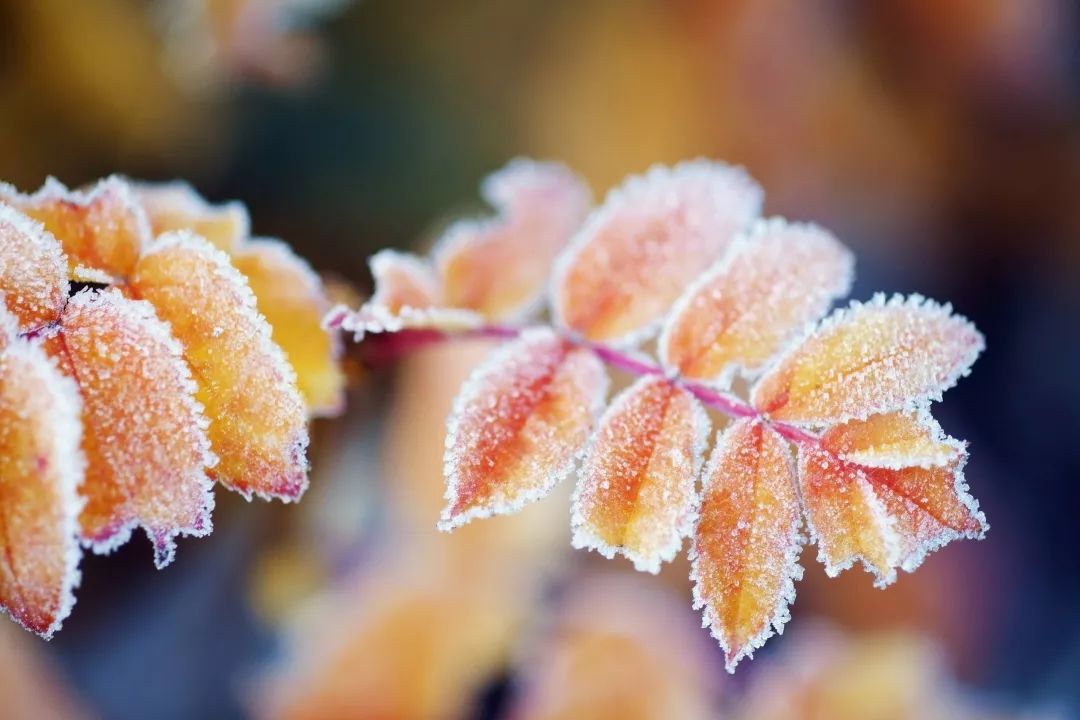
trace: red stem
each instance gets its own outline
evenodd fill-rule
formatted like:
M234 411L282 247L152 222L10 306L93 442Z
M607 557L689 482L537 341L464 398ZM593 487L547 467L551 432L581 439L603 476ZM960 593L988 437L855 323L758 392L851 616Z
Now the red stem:
M818 443L818 437L796 426L771 420L760 413L752 406L736 396L695 381L671 375L662 367L639 354L622 351L600 343L586 340L563 333L559 333L567 342L590 351L605 364L633 376L665 375L675 384L685 389L707 406L732 418L761 418L786 439L798 443ZM390 361L419 348L454 339L489 339L508 340L518 337L526 328L502 325L486 325L456 333L433 330L405 330L397 333L372 336L366 344L375 346L366 352L368 362L379 363Z

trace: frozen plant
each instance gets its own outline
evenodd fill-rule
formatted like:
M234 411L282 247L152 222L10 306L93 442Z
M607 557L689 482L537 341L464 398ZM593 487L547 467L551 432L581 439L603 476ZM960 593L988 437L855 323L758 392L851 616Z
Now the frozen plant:
M704 160L656 168L628 180L591 211L588 188L562 165L517 160L485 181L482 192L499 214L452 224L428 258L384 250L370 260L376 286L374 297L354 312L341 307L327 315L327 327L349 330L376 352L391 355L426 342L474 336L507 340L463 385L448 423L445 457L446 506L438 526L448 532L476 518L512 513L544 495L578 468L572 520L573 544L611 557L621 553L642 571L657 572L689 538L695 601L733 668L788 620L802 544L813 541L830 576L860 561L883 587L919 565L927 553L957 538L982 538L988 527L963 478L966 444L945 435L928 410L970 367L984 346L980 332L949 308L918 296L875 297L823 316L850 289L853 261L849 251L825 229L759 216L763 192L743 170ZM608 404L608 368L637 378ZM712 415L726 420L705 462ZM533 315L546 306L551 324L537 324Z
M159 568L172 562L176 535L203 536L210 532L214 482L244 495L296 501L307 487L308 416L331 414L340 408L343 382L335 340L321 331L320 322L329 305L318 276L281 242L250 239L247 212L241 205L210 206L185 185L139 185L113 176L84 191L72 191L52 179L31 196L0 184L0 528L0 606L22 625L48 638L58 629L72 608L82 547L106 554L127 541L136 527L146 530Z

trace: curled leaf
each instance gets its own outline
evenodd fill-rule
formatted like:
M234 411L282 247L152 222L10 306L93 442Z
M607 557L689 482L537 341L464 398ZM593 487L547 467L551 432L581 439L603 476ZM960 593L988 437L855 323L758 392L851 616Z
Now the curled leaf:
M608 558L618 553L630 559L638 570L657 573L662 563L672 560L692 527L697 501L695 486L710 423L699 402L690 393L657 375L639 379L616 399L602 417L580 471L573 512L574 547L595 549Z
M860 559L866 569L875 575L875 584L880 587L890 585L895 579L901 551L901 539L886 506L878 496L865 468L845 461L824 449L809 443L800 445L798 471L801 490L812 538L819 546L818 556L829 576L834 577Z
M87 191L74 191L50 177L41 189L30 195L21 194L12 187L0 185L0 202L6 203L41 223L60 243L68 258L70 277L75 280L109 283L129 276L145 244L152 237L149 223L129 184L119 177L113 176L100 181Z
M766 373L753 390L752 401L757 409L778 421L813 425L827 425L899 410L909 410L937 398L967 372L984 345L982 336L964 317L952 314L950 306L940 306L915 294L907 299L897 296L888 301L880 294L870 301L833 314Z
M81 434L79 393L73 383L61 373L39 347L13 338L14 321L0 306L0 321L8 332L0 347L0 546L0 606L24 627L47 638L58 630L74 604L73 590L79 583L78 515L82 504L77 492L83 477L85 460L80 447Z
M784 438L758 420L744 419L735 422L723 432L703 475L702 503L693 541L691 578L694 583L695 608L704 608L704 618L725 651L727 669L732 672L739 661L760 647L790 619L789 606L795 597L794 582L803 576L798 560L802 539L799 532L801 517L790 451Z
M228 253L236 252L250 235L250 217L244 204L239 202L229 202L219 205L210 204L185 181L162 183L137 183L133 185L136 196L145 210L155 237L168 231L189 230L211 242L214 246Z
M322 319L330 307L320 279L306 262L294 253L284 242L261 239L248 242L233 255L233 263L246 278L256 298L258 309L271 325L273 339L284 351L297 376L299 388L304 397L310 414L314 416L326 416L338 414L343 407L345 378L339 362L341 352L340 339L336 333L326 333L321 326Z
M668 168L659 166L629 180L609 194L602 206L595 210L557 262L553 280L553 312L557 323L591 340L631 345L652 332L687 285L728 250L735 238L758 213L762 199L761 189L739 168L697 160Z
M80 516L81 536L97 552L106 553L127 541L134 526L144 528L154 547L156 566L165 567L174 557L176 535L203 536L211 532L212 484L204 469L214 463L206 433L207 422L194 398L195 386L179 345L148 303L127 299L116 290L81 292L70 298L59 326L45 344L67 374L76 381L83 401L83 448L88 461L82 492L87 501Z
M0 291L3 295L7 310L23 332L28 331L56 321L67 299L68 292L67 264L59 244L42 226L9 206L0 203Z
M863 420L853 420L829 428L821 437L822 447L845 460L870 467L897 468L916 466L925 467L943 466L958 461L964 452L962 443L945 435L941 428L926 409L912 412L897 412L873 415Z
M434 252L434 259L442 280L446 306L473 310L492 320L503 320L525 314L538 303L546 286L552 261L584 220L590 204L590 192L582 180L562 165L518 159L487 178L482 185L482 195L500 213L493 219L458 221L448 229Z
M154 305L158 315L168 323L180 343L198 388L196 395L210 421L208 436L219 461L210 476L249 499L254 494L291 501L299 498L307 486L306 450L308 443L306 408L296 384L296 375L271 337L271 327L257 311L255 298L243 276L232 265L226 255L201 238L185 231L162 235L144 253L131 277L130 291Z
M850 252L830 234L812 225L792 224L776 219L760 223L727 256L705 273L679 298L659 340L659 353L665 366L689 378L714 381L726 386L736 365L751 373L760 369L806 323L820 319L834 299L849 292L854 261Z
M589 435L605 395L608 382L602 363L588 350L573 347L548 329L539 327L526 332L494 353L477 369L458 395L448 426L444 464L448 486L446 496L448 502L438 527L447 532L478 517L514 513L526 504L543 496L570 472Z

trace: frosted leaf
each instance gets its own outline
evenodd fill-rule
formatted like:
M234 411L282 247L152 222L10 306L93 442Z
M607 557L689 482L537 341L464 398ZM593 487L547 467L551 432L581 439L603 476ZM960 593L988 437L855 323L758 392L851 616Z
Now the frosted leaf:
M223 252L188 231L162 234L144 253L130 281L133 292L153 305L159 317L168 322L180 343L198 388L196 395L210 421L208 436L219 461L210 476L249 499L253 495L296 501L307 487L307 459L308 436L306 410L295 376L282 351L271 339L271 327L258 312L255 298L246 281Z
M758 215L763 192L741 169L701 160L668 167L656 166L643 175L634 176L609 193L603 204L593 212L557 262L553 277L552 304L555 322L589 339L629 346L650 335L688 284L730 248L736 236Z
M875 575L875 586L884 587L895 581L895 571L901 556L901 539L897 531L896 523L875 491L865 468L845 461L813 444L802 443L799 450L799 481L812 539L818 546L818 556L830 577L834 577L860 559L866 569Z
M830 234L817 227L774 219L758 223L729 253L689 287L678 300L659 340L659 353L665 366L685 377L728 384L737 366L750 375L757 371L807 323L820 319L835 298L845 295L850 288L853 268L852 254Z
M210 204L187 183L181 180L163 183L133 183L134 193L147 214L154 236L170 231L189 230L208 240L216 247L229 253L237 252L250 235L250 218L246 207L243 203L234 201L218 205Z
M920 565L927 554L957 539L982 539L989 527L975 499L969 494L962 470L967 458L965 454L943 466L892 468L867 468L864 472L894 524L900 545L898 567L911 573Z
M297 375L299 388L305 399L310 415L318 417L337 415L343 410L345 377L340 364L341 346L339 334L325 332L321 325L323 317L329 309L329 302L319 277L306 262L294 253L288 245L277 240L259 239L247 243L235 252L232 262L245 277L256 297L258 309L271 325L273 339L283 350Z
M0 292L4 297L7 311L12 314L21 331L25 332L53 322L58 318L68 295L67 263L59 244L40 224L8 206L0 202Z
M512 513L544 495L570 472L588 439L608 388L603 364L588 350L574 348L545 327L525 331L521 336L493 353L472 375L458 395L448 423L444 469L447 482L446 505L438 527L447 532L478 517Z
M926 407L916 411L890 413L873 415L864 420L854 420L829 428L821 437L822 447L848 461L871 467L898 468L915 466L926 467L943 466L957 461L964 453L963 443L945 435L939 424L933 419Z
M151 237L150 225L129 184L115 175L100 181L88 191L73 191L51 177L35 194L24 195L7 185L0 185L0 202L6 203L41 223L60 243L68 259L70 276L75 280L106 283L128 277L145 244Z
M671 561L692 529L697 503L695 487L710 423L699 402L687 391L658 376L645 376L633 384L612 403L601 419L581 467L573 505L573 546L596 550L609 559L621 553L640 571L658 573L661 563Z
M204 469L215 462L206 433L207 422L194 396L196 388L178 342L173 338L167 325L157 318L149 303L127 299L117 289L98 292L82 291L71 298L63 314L61 327L46 340L46 348L78 386L83 403L83 449L88 460L86 478L81 491L87 502L80 515L81 537L97 553L108 553L128 540L134 527L143 527L154 547L156 566L165 567L174 557L176 535L203 536L211 532L212 484Z
M752 391L753 406L777 421L821 426L868 417L872 414L914 409L930 400L936 400L968 370L985 345L981 334L964 317L953 314L949 305L942 306L916 295L906 299L898 295L887 301L880 293L868 304L853 303L851 308L834 313L768 371Z
M0 352L0 526L4 527L0 537L0 606L24 627L49 639L59 628L74 604L73 591L80 581L77 518L82 504L77 489L82 481L85 463L81 448L80 399L75 385L59 371L38 346L11 338ZM0 321L9 327L13 321L0 306Z
M536 308L545 290L553 261L582 222L590 207L590 191L582 180L562 165L517 159L484 180L482 195L499 213L493 218L455 222L443 236L432 253L443 284L446 306L474 310L490 320L507 320L525 315Z
M344 315L338 323L343 330L353 332L356 340L362 339L365 334L396 332L407 329L425 329L458 330L482 325L482 317L474 312L445 307L441 282L427 261L415 255L391 250L382 250L368 260L375 284L375 291L372 297L355 312Z
M725 651L727 670L732 673L742 657L750 657L775 631L780 634L790 617L789 606L795 599L794 583L804 572L797 562L803 540L799 531L801 519L790 450L785 440L761 421L742 418L728 427L719 439L703 475L702 501L691 553L695 608L704 609L704 620Z

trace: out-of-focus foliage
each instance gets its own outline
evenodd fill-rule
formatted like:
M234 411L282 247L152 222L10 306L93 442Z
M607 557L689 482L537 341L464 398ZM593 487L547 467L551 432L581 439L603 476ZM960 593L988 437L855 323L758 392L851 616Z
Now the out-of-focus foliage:
M359 566L332 590L306 603L289 627L289 664L259 684L251 700L262 716L278 718L394 717L399 718L470 717L484 688L506 670L517 638L538 610L541 593L554 570L563 564L566 497L522 514L520 525L509 518L468 528L450 538L437 532L432 521L442 503L442 486L438 483L445 414L459 385L486 349L464 346L427 350L403 363L400 391L389 420L380 473L386 507L378 524L379 539L364 552ZM302 508L308 513L322 513L318 492ZM313 563L313 557L299 557L298 562Z

